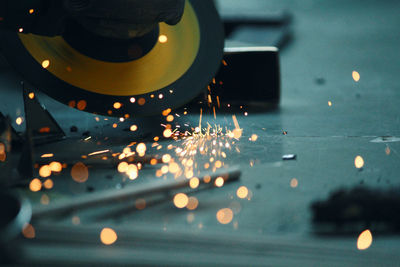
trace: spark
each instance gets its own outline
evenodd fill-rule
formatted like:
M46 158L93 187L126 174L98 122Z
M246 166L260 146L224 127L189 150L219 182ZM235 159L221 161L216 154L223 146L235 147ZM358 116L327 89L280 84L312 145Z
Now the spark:
M111 245L116 242L118 238L117 234L113 229L109 228L103 228L100 234L100 239L103 244L107 245Z
M62 164L59 162L51 162L49 165L52 172L54 172L58 173L62 171Z
M71 172L71 176L74 181L78 183L83 183L87 181L89 176L89 171L87 167L84 163L80 162L78 162L72 167Z
M360 250L365 250L369 248L371 246L373 239L371 231L367 229L368 230L363 231L359 236L357 240L357 248Z
M43 185L46 189L50 189L53 188L54 184L54 183L51 179L47 179L43 184Z
M259 137L255 134L253 134L250 139L252 142L256 142L258 138Z
M98 155L110 152L110 150L106 149L108 150L105 150L93 152L87 155L90 156Z
M201 108L200 111L199 123L199 127L197 128L201 129L202 121L202 114L203 110Z
M44 178L46 178L50 176L52 172L50 167L49 165L46 165L42 166L39 170L39 175Z
M159 42L163 44L167 43L168 41L168 37L165 35L160 35L159 38Z
M175 195L173 200L174 204L176 207L181 209L186 207L188 205L189 201L189 199L187 195L183 193L179 193Z
M248 195L249 192L247 187L243 186L242 186L238 188L236 193L238 198L245 199Z
M23 118L22 117L18 117L16 120L17 125L21 125L23 122Z
M130 131L134 132L137 131L138 127L137 125L133 125L130 127Z
M80 100L79 102L78 100L77 106L78 110L82 110L81 111L85 110L87 106L87 102L84 100Z
M220 187L222 187L223 186L225 181L224 182L224 178L220 177L218 177L215 181L215 186Z
M129 166L127 162L121 162L120 164L119 162L117 169L120 173L124 173L128 171L128 166Z
M171 155L167 154L163 155L162 159L163 163L169 163L171 160Z
M216 215L216 217L219 223L224 224L229 224L233 219L233 212L232 210L228 208L224 208L224 209L219 210Z
M359 72L355 71L353 71L352 74L353 79L355 82L359 82L360 78L361 78Z
M137 145L136 150L139 155L139 156L143 157L145 155L147 148L145 144L143 143L141 143Z
M40 179L36 178L32 180L29 185L29 189L33 192L37 192L41 190L42 188L42 181L41 183Z
M28 239L32 239L35 238L35 231L34 227L30 224L26 223L23 227L22 232L23 236Z
M298 185L298 180L295 178L294 178L290 181L290 185L292 188L296 188Z
M363 168L364 164L364 159L360 156L356 156L356 157L354 161L355 166L358 170L359 169Z
M194 189L198 188L200 184L200 180L196 177L190 179L190 183L189 184L192 189Z
M47 154L43 154L42 153L41 158L49 158L54 157L54 154L53 153L49 153Z
M173 133L172 133L171 129L165 129L163 133L163 136L166 138L170 138L171 137Z
M146 207L146 203L145 199L140 198L135 201L135 205L136 209L141 210L145 209Z
M197 209L197 208L199 204L199 202L197 198L195 197L189 197L187 206L185 207L189 210L193 210Z
M50 66L50 61L49 60L46 60L42 61L42 66L45 70L46 69Z

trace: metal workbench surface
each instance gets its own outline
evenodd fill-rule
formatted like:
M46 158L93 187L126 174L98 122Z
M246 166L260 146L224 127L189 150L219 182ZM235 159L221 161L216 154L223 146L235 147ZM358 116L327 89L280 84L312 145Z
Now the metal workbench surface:
M125 264L174 265L194 264L205 265L261 265L314 266L399 265L400 238L395 235L374 235L372 246L367 251L357 251L357 235L321 237L315 234L311 219L310 205L315 200L326 199L332 190L361 184L381 188L394 188L399 186L400 163L400 91L399 78L400 62L399 1L347 0L320 1L316 0L219 0L219 6L223 15L241 12L248 14L267 14L274 10L288 10L293 16L291 42L281 50L282 101L279 109L265 112L239 111L235 114L243 130L243 136L237 144L240 152L232 151L225 163L233 166L240 166L242 176L239 183L228 184L222 188L198 192L199 207L193 211L176 209L171 201L158 202L142 210L119 208L117 214L115 207L73 214L80 217L80 225L73 224L72 216L46 219L36 230L37 240L23 241L28 262L100 264L109 265ZM119 137L125 135L123 124L115 130L111 126L114 120L95 122L94 116L64 107L44 95L38 94L42 101L71 138L80 139L83 132L88 131L93 135ZM43 194L60 199L86 192L89 185L94 191L117 187L122 178L115 174L115 169L92 168L87 184L78 184L69 179L54 178L55 187L52 191L35 193L25 192L26 196L38 202ZM0 71L1 109L14 119L24 113L19 89L19 77L5 65ZM99 242L99 232L105 226L116 230L120 242L111 247L106 247ZM216 218L217 210L230 207L235 213L232 222L226 225L220 224ZM242 184L250 190L250 198L239 199L235 192ZM217 122L232 124L231 114L217 114ZM359 155L363 157L365 164L361 171L354 166L354 158ZM284 154L296 154L296 160L282 161ZM356 83L352 76L353 71L360 73L360 80ZM70 126L78 126L78 133L70 133ZM248 141L252 134L259 136L256 142ZM193 121L198 120L198 113L187 117ZM77 149L66 146L65 155ZM154 173L151 169L142 175L151 177ZM258 37L256 33L249 42L257 43ZM37 153L53 152L39 147ZM124 145L117 143L108 144L117 148ZM294 177L298 183L295 187L291 182ZM388 142L379 137L391 137ZM21 131L23 126L14 126Z

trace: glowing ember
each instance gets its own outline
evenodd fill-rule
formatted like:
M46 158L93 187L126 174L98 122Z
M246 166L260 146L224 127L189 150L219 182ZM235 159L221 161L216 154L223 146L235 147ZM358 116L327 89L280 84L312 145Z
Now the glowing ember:
M236 193L238 198L239 198L243 199L247 197L249 192L247 187L243 186L239 187Z
M165 35L160 35L159 38L159 42L162 43L167 43L168 41L168 37Z
M357 71L353 71L352 74L353 79L356 83L357 82L360 80L360 75Z
M128 171L128 166L130 165L126 162L121 162L120 164L119 162L118 168L117 168L120 173L124 173Z
M34 13L34 9L30 9L29 12L29 14L33 14Z
M34 99L35 95L32 91L31 94L30 92L28 96L30 99Z
M50 176L52 172L50 167L49 165L46 165L42 166L39 170L39 174L40 176L45 178Z
M189 197L188 203L186 207L189 210L195 210L198 206L199 202L197 198L195 197Z
M46 69L47 68L50 66L50 61L49 60L46 60L42 61L42 67Z
M328 101L328 106L332 107L330 106L332 106L332 102L330 101Z
M224 178L220 177L218 177L215 181L215 186L220 187L222 187L224 184Z
M296 188L298 185L298 180L295 178L294 178L290 181L290 185L292 188Z
M30 182L29 187L32 192L37 192L41 190L42 188L42 182L37 178L34 179Z
M122 106L122 104L118 102L115 102L113 105L114 109L120 109Z
M127 172L126 172L130 180L135 180L138 176L138 167L136 165L132 164L131 163L128 167L128 168Z
M186 207L188 205L189 201L189 199L187 195L183 193L179 193L175 195L173 200L174 204L176 207L181 209Z
M22 117L18 117L16 120L17 125L21 125L23 122L23 118Z
M130 127L130 131L134 132L137 131L138 128L137 125L133 125Z
M221 168L222 166L222 162L218 160L218 161L215 162L215 167L217 168Z
M162 115L166 117L167 116L169 115L172 110L169 108L165 110L162 112Z
M256 142L258 138L259 137L255 134L253 134L250 139L252 142Z
M26 223L23 227L22 232L23 236L28 239L32 239L35 238L35 231L34 227L30 224Z
M216 215L216 217L219 223L224 224L229 224L233 219L233 212L232 210L228 208L224 208L224 209L219 210Z
M50 165L49 165L52 172L61 172L62 170L62 164L59 162L51 162Z
M45 154L41 155L41 158L49 158L54 157L54 154L52 153L47 153L49 154Z
M169 167L167 166L163 166L161 169L162 174L167 174L169 170Z
M118 237L116 232L113 229L109 228L103 228L100 234L100 239L102 243L106 245L110 245L116 242Z
M191 179L190 180L189 184L192 189L194 189L198 188L198 187L200 184L200 180L197 178L195 177Z
M174 116L172 115L168 115L166 119L168 123L169 122L172 122L174 120Z
M364 159L360 156L356 156L356 157L354 161L355 166L358 170L359 169L363 168L364 164Z
M83 183L87 181L89 176L89 171L87 167L84 163L80 162L78 162L72 167L71 172L72 179L76 182L81 183Z
M135 202L135 206L138 210L142 210L146 208L146 203L145 199L139 198L141 199L137 199Z
M54 183L51 179L47 179L43 184L43 186L47 189L52 189L54 185Z
M163 133L163 136L166 138L170 138L171 137L173 133L172 133L171 129L165 129Z
M178 164L174 162L171 162L169 165L169 172L173 174L177 173L178 171L179 173L180 168Z
M81 110L81 111L85 110L87 106L87 102L85 100L82 100L78 101L77 105L77 109Z
M87 155L90 156L98 155L110 152L110 150L102 150L100 151L93 152L89 154Z
M357 248L360 250L365 250L369 248L371 246L373 239L371 231L367 229L368 230L363 231L359 236L357 242Z
M146 151L146 149L147 149L145 144L143 143L141 143L137 145L136 150L139 155L139 156L143 157L145 155Z
M169 163L171 160L171 155L167 154L163 155L162 159L163 163Z
M6 159L7 158L5 146L3 143L0 143L0 162L4 162Z

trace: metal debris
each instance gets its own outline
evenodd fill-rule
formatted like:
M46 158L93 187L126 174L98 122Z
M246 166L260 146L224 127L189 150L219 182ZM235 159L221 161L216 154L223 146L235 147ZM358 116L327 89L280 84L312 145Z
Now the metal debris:
M296 160L297 156L296 154L287 154L282 156L282 160Z

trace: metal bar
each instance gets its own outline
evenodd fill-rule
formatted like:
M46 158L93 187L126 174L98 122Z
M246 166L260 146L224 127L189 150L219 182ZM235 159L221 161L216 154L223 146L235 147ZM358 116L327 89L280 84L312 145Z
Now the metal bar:
M108 204L118 201L162 193L187 187L189 186L189 179L184 178L174 180L160 180L153 183L127 187L118 191L112 190L102 191L85 195L68 200L64 200L54 204L44 207L34 208L32 216L33 220L48 216L59 214L101 205ZM226 183L227 182L237 181L240 177L241 173L238 169L231 169L214 173L210 175L211 181L207 186L213 186L213 182L219 177L223 177ZM203 185L204 183L204 177L200 179Z

